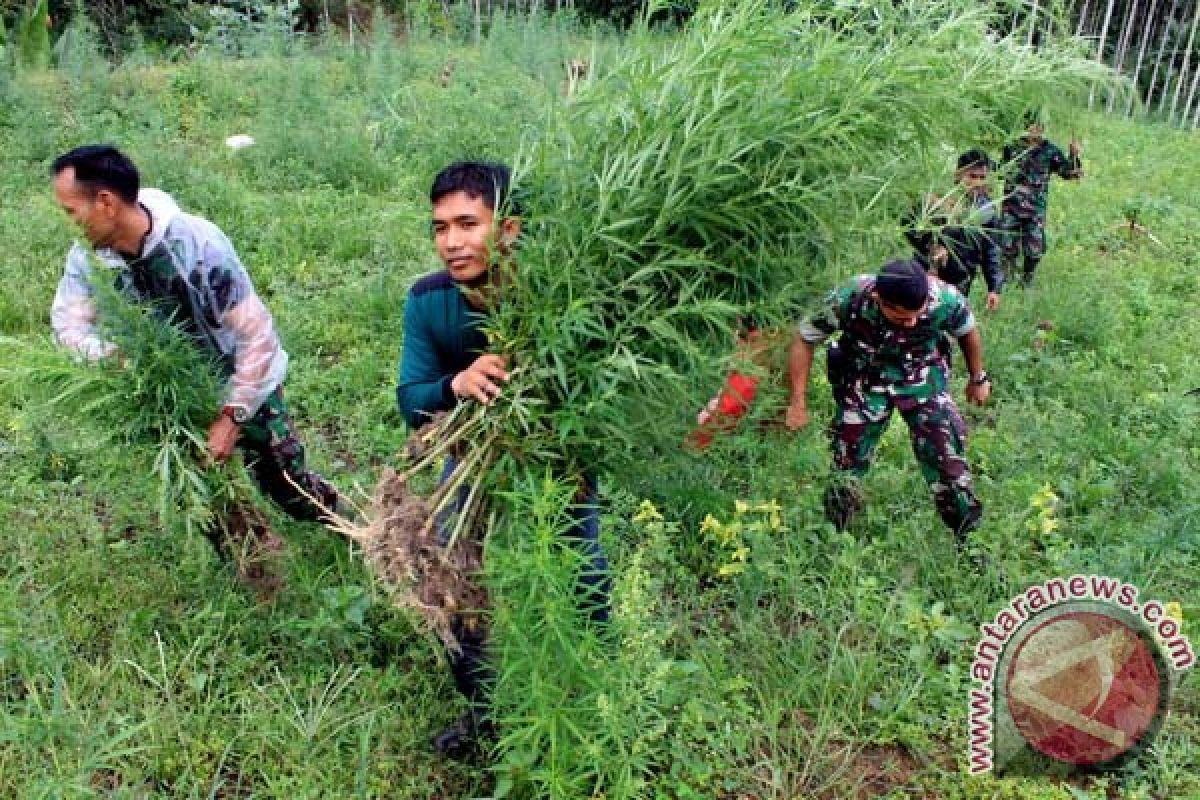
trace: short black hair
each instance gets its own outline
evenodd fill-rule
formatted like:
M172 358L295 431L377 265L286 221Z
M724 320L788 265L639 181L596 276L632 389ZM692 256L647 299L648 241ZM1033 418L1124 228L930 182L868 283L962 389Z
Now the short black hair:
M876 277L875 288L878 295L887 304L909 311L917 311L923 308L928 297L929 285L926 269L915 259L899 259L886 263Z
M972 149L963 153L958 157L957 164L957 170L981 167L989 170L993 168L993 163L989 155L984 151L980 149Z
M492 211L508 216L519 216L521 212L519 204L511 194L511 170L507 165L497 162L457 161L442 169L435 177L430 192L430 204L435 204L447 195L461 191L474 198L481 198Z
M68 168L73 168L75 181L93 197L102 189L109 190L127 203L136 203L140 184L140 177L137 169L130 159L115 147L101 144L78 147L56 158L51 167L52 174L56 176Z

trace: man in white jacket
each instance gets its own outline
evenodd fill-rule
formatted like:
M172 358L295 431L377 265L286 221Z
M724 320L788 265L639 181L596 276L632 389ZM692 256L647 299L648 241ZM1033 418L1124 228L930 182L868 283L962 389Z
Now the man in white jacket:
M78 241L72 246L51 309L52 324L57 341L91 362L115 355L116 347L99 333L92 280L109 280L134 301L157 304L202 345L214 351L224 369L227 385L222 407L213 410L214 418L208 432L208 451L213 460L225 460L240 446L258 483L284 510L297 519L325 520L324 509L334 510L338 492L322 476L306 468L304 451L289 418L281 389L289 361L275 330L271 314L258 297L248 275L227 237L210 221L182 212L169 195L156 189L141 189L137 168L124 154L109 145L90 145L74 149L55 160L52 167L54 193L59 204L82 231L96 258ZM295 488L292 481L317 500L320 507ZM93 264L104 272L95 276Z

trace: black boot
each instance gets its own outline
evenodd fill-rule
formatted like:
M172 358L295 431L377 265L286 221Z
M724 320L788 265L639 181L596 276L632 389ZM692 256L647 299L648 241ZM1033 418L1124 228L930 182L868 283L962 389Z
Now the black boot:
M850 484L842 485L834 485L827 487L824 497L824 503L826 518L839 531L846 531L854 517L864 508L865 503L861 493L856 487Z
M432 742L433 749L444 757L459 761L474 760L495 737L494 725L473 709L464 713L460 719L433 737Z
M1029 258L1027 257L1024 262L1024 268L1021 280L1021 285L1026 288L1031 287L1033 283L1034 274L1041 259Z
M938 495L937 510L944 523L951 531L954 536L956 547L961 552L968 548L970 534L980 526L982 520L983 506L974 495L970 495L966 503L960 508L956 503L942 495Z

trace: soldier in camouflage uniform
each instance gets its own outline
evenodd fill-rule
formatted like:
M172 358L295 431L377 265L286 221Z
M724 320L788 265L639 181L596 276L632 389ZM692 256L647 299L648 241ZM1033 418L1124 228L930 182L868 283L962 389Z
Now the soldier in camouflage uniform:
M289 515L301 520L325 520L325 509L334 510L338 495L332 484L306 467L304 450L289 418L281 387L289 360L277 337L271 315L262 303L230 242L213 223L181 211L170 196L156 189L141 189L137 169L120 151L108 146L84 146L63 155L53 163L55 196L66 213L79 225L96 257L96 266L119 290L137 302L153 303L165 318L175 319L200 345L216 353L227 378L226 396L208 432L209 456L218 461L228 458L236 445L246 452L248 465L260 485ZM116 355L116 346L102 338L96 327L97 312L91 284L94 270L87 247L76 241L71 250L52 305L51 318L56 340L91 362ZM281 541L263 543L269 549L279 549ZM293 482L317 500L317 505L294 486Z
M1027 286L1031 284L1034 273L1045 252L1045 229L1050 176L1056 175L1068 180L1080 179L1083 175L1078 142L1071 140L1067 156L1055 145L1044 138L1044 126L1035 114L1026 115L1027 131L1022 140L1005 146L1002 167L1006 174L1002 224L1005 231L1004 254L1006 269L1011 278L1015 273L1018 256L1024 251L1022 283Z
M815 348L840 332L838 340L828 348L827 370L837 409L831 424L834 476L825 496L826 515L835 526L843 530L864 504L859 482L866 473L894 409L899 410L910 430L914 452L933 493L938 513L960 542L978 525L982 510L965 457L966 427L948 390L948 366L938 341L945 332L959 341L970 372L966 393L969 400L982 406L990 395L991 382L983 367L982 341L967 300L955 288L928 274L918 261L890 261L876 276L860 275L832 292L823 311L800 324L790 355L791 396L786 425L794 431L808 425L807 389Z

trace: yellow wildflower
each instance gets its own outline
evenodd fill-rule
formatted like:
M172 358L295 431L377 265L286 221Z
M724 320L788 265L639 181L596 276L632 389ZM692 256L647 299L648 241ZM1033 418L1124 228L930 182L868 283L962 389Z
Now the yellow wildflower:
M633 518L633 522L637 524L645 524L651 522L660 522L664 519L652 501L648 500L643 500Z
M1059 498L1050 485L1046 483L1034 497L1032 503L1036 508L1043 509L1053 508L1059 503Z

